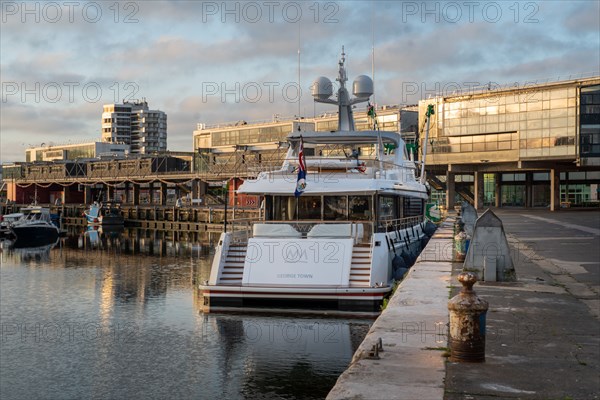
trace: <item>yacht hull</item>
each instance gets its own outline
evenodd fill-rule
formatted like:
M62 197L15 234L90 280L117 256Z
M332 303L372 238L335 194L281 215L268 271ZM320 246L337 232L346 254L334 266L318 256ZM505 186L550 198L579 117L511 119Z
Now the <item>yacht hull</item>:
M379 313L383 299L392 291L390 286L371 288L331 287L327 288L319 287L274 287L220 286L200 285L203 301L202 308L204 312L236 311L234 309L253 310L257 311L278 309L283 310L302 310L302 312L355 313Z

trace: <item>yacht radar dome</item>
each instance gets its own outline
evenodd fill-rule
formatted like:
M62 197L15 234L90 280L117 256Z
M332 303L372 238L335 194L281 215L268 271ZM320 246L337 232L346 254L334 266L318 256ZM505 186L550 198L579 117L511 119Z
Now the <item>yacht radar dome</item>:
M337 92L337 99L330 98L332 91L331 81L325 77L320 77L315 80L312 89L312 93L315 102L338 105L338 131L355 131L355 126L353 117L352 106L355 104L368 101L369 97L373 94L373 83L372 79L365 75L358 76L353 83L353 88L354 98L351 97L348 90L345 85L348 79L345 66L346 56L343 45L340 59L338 63L338 76L335 80L340 83Z
M322 100L327 99L333 95L333 89L332 82L326 77L321 76L316 79L313 83L312 88L312 96L317 99L321 99Z
M371 78L365 75L360 75L353 81L353 93L355 97L362 98L369 98L373 94L374 90L373 86L373 82Z

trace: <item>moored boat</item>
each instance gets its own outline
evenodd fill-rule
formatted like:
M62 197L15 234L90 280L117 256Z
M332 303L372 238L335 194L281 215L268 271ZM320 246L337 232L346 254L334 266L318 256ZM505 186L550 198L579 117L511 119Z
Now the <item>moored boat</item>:
M119 205L115 203L102 203L94 202L84 214L86 220L89 225L124 225L124 220Z
M338 130L334 132L292 132L287 136L289 147L282 169L261 172L255 180L246 180L238 190L240 194L260 195L263 199L264 219L260 221L236 221L220 237L208 281L200 285L204 312L218 311L279 309L352 313L377 313L384 298L391 292L394 279L401 279L420 249L424 231L424 201L428 198L427 187L416 178L416 166L409 158L399 133L382 131L355 131L351 105L369 100L372 93L372 81L364 75L353 82L355 98L351 99L345 87L346 77L343 52L339 67L337 100L332 100L331 81L319 77L312 89L317 101L339 105Z
M10 230L15 238L13 246L17 248L22 247L32 247L49 245L56 242L59 237L59 228L52 223L49 209L38 206L24 207L20 210L23 216L10 225Z
M0 217L0 238L8 238L12 236L12 233L10 229L11 224L12 224L18 220L23 217L23 213L14 213L2 215Z

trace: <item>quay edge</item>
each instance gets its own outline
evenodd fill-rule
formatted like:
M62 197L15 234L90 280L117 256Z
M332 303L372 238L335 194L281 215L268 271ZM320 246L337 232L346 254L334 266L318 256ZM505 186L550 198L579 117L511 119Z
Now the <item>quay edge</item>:
M397 398L401 394L401 398L412 399L444 399L445 358L441 355L447 346L447 330L448 316L447 305L452 268L452 253L446 250L452 245L452 228L454 219L450 216L437 230L390 300L386 308L376 320L365 338L355 353L349 367L339 378L327 397L328 400L355 398ZM381 338L383 349L379 359L370 359L369 354Z

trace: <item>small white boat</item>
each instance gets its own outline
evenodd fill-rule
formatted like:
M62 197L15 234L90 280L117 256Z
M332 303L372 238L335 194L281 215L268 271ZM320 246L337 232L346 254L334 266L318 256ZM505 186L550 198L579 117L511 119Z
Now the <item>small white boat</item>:
M243 310L260 311L267 309L322 310L328 312L377 313L384 298L391 292L394 278L401 279L409 265L406 259L414 259L421 248L421 240L424 236L424 202L428 197L427 187L415 177L416 166L408 157L400 133L381 131L355 131L351 105L367 100L372 93L372 81L364 75L354 82L354 93L357 98L351 99L345 87L346 77L343 52L339 70L337 100L331 99L331 81L320 77L313 88L313 95L320 101L339 105L339 130L334 132L293 132L288 135L289 149L281 170L260 173L257 179L244 181L237 193L263 196L264 221L234 221L228 232L222 234L218 243L209 279L200 286L204 312Z
M38 206L30 206L20 210L23 216L10 225L10 229L15 238L14 247L32 247L43 246L54 243L59 239L59 228L52 223L49 209Z
M23 213L15 213L7 214L0 216L0 238L11 237L12 233L9 226L18 220L23 217Z
M100 225L104 226L111 225L124 225L124 220L119 205L115 203L102 203L94 202L84 214L89 225Z

